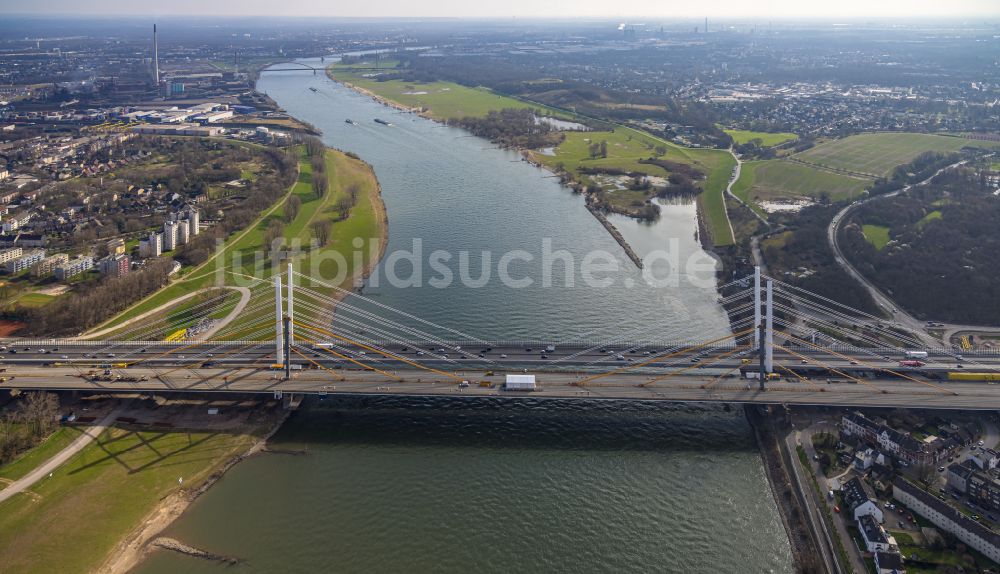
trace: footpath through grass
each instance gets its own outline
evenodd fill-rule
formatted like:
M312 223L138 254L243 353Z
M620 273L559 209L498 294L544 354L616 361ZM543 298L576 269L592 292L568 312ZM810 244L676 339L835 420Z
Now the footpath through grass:
M234 233L212 257L182 278L109 321L105 325L116 325L187 294L216 285L219 278L224 285L248 285L249 280L237 274L268 280L274 273L264 245L266 231L273 221L284 221L286 200L294 194L301 202L298 214L283 227L286 245L298 245L302 251L293 259L296 269L309 275L314 260L327 262L314 266L322 271L325 278L335 278L339 273L347 276L342 283L348 283L354 271L353 241L356 236L362 239L364 257L361 263L368 264L370 257L369 244L382 238L384 218L377 180L369 165L336 150L327 150L326 171L329 185L327 193L321 197L314 192L312 168L304 147L299 147L299 177L286 194L243 231ZM244 325L269 313L273 316L273 308L263 304L264 299L272 300L273 294L255 291L240 322ZM309 249L314 237L313 223L323 219L331 220L331 240L327 246L316 250ZM353 186L358 191L356 203L347 219L337 221L336 203L347 195ZM346 268L339 270L333 260L322 255L327 250L336 250L346 261ZM228 327L212 338L219 339L231 338L241 333ZM305 317L309 313L303 309L299 312Z
M0 482L0 489L6 486L6 481L14 481L23 477L41 464L54 456L79 436L78 432L71 428L60 427L42 442L6 465L0 466Z
M222 461L248 448L256 438L246 434L170 431L134 431L112 428L31 490L32 494L17 495L0 506L0 573L90 572L96 570L120 541L149 513L162 498L179 488L178 479L183 478L185 488L192 488L203 482ZM64 429L72 438L80 430Z
M337 150L328 150L326 157L327 193L320 198L313 191L311 166L303 160L303 175L292 191L302 202L299 213L284 229L286 245L299 245L301 250L293 259L294 270L318 281L300 277L300 286L310 287L333 298L335 290L325 285L334 284L342 288L350 288L355 277L379 253L374 247L385 240L385 219L378 183L372 170L368 165ZM239 339L254 334L245 325L263 323L264 317L273 320L273 292L266 289L254 295L239 322L222 330L215 339ZM264 250L263 233L272 218L284 218L283 206L259 224L259 231L246 241L251 244L241 250L242 266L236 272L270 279L276 270L268 264L255 268L256 254ZM314 223L324 220L331 221L329 242L315 249L311 247L315 236ZM355 203L346 219L338 220L337 203L349 195L353 188L357 194ZM301 307L296 312L302 320L306 320L317 311ZM230 258L225 264L231 268L234 264ZM356 250L361 254L360 258L353 257Z
M766 201L807 199L816 200L825 197L832 201L839 201L858 197L874 180L851 176L811 167L803 164L782 160L746 161L742 167L739 179L733 185L733 193L756 210L760 209L759 203Z

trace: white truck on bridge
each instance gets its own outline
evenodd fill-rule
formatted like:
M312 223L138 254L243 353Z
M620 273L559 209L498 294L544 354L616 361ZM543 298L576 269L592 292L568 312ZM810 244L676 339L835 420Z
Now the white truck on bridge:
M535 375L523 374L507 374L504 386L505 390L526 391L532 391L536 390L536 384Z
M907 359L924 359L928 358L928 351L905 351L905 355Z

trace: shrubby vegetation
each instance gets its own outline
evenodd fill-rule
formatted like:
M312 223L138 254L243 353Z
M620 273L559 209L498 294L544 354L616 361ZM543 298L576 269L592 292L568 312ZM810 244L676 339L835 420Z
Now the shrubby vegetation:
M719 117L710 104L692 100L681 100L659 94L647 94L630 91L619 91L580 81L565 78L546 81L549 71L519 62L498 59L487 56L473 56L458 58L422 58L408 53L397 53L392 56L402 61L398 69L379 75L380 80L401 80L415 82L451 81L470 87L485 86L500 94L515 96L557 108L571 110L583 116L602 120L587 120L591 128L599 131L614 128L609 124L601 125L602 121L627 122L648 120L693 127L691 138L700 144L718 147L728 147L732 139L718 127ZM657 135L666 136L671 135L660 131Z
M297 160L287 152L268 147L263 153L274 167L274 173L260 177L248 185L249 191L246 199L234 205L224 213L224 217L207 231L192 238L190 242L178 248L173 256L184 265L198 265L207 260L214 251L217 240L223 240L232 233L242 229L257 219L260 213L266 209L281 197L292 183L296 174Z
M792 284L852 307L874 314L880 313L868 293L862 286L839 267L835 260L826 236L827 224L843 205L824 205L820 204L804 208L788 222L790 230L760 244L764 258L772 274ZM781 276L786 272L797 274L803 270L811 271L806 277L799 278L794 275Z
M536 111L529 109L506 108L498 111L491 111L484 117L466 117L448 122L463 128L475 135L507 147L534 149L558 145L564 139L563 135L546 122L537 121Z
M27 323L25 335L51 335L56 336L77 334L102 322L142 298L166 285L172 265L171 259L159 258L149 262L141 269L119 278L109 278L94 284L82 284L78 290L58 298L48 305L35 308L21 308L13 314Z
M921 319L971 324L1000 324L1000 282L996 281L995 271L1000 268L1000 204L975 171L959 169L942 173L928 185L912 189L908 194L868 203L857 210L853 219L842 231L843 250L859 270L893 297L898 303ZM877 249L863 237L860 227L861 223L889 227L890 241L883 249Z
M957 153L945 153L929 151L921 154L908 163L896 167L889 178L879 178L870 189L870 193L874 195L892 192L902 188L906 185L923 181L934 175L935 172L942 168L960 161L963 155Z

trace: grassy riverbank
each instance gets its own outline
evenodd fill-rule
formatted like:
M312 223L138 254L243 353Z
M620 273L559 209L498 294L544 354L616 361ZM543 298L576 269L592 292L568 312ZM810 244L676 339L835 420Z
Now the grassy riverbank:
M180 297L217 285L247 285L247 279L239 274L268 279L274 272L268 262L256 270L254 265L259 255L266 251L264 243L268 228L274 221L285 222L286 201L295 195L300 202L298 213L284 225L284 237L287 245L298 245L302 251L294 258L294 265L304 273L321 269L323 278L336 277L338 272L347 276L340 284L349 286L378 260L370 255L379 251L368 248L375 242L384 246L387 235L387 221L381 199L379 185L372 169L362 161L337 150L327 150L326 161L327 192L321 196L315 191L311 164L303 146L296 149L299 156L299 175L287 193L261 214L257 220L242 231L232 234L208 260L178 280L109 321L104 326L120 325L131 318L155 309ZM313 249L309 247L316 235L312 224L324 219L331 222L331 237L328 245ZM339 219L335 206L353 190L357 193L356 202L345 219ZM322 255L329 250L337 251L346 260L346 269L334 269L332 261ZM361 268L356 269L353 254L354 238L362 238L363 254ZM239 333L224 328L215 338L226 338ZM247 307L254 308L261 296L254 295ZM244 323L256 317L252 314L240 318Z
M233 428L214 430L143 430L127 428L111 428L64 465L25 493L0 504L0 573L88 572L98 569L133 529L157 509L172 495L193 493L233 457L241 454L272 429L276 417L248 417ZM0 469L2 475L22 475L58 450L58 445L77 436L83 429L64 428L20 460Z
M529 159L555 172L562 172L600 196L601 202L613 211L639 217L651 196L649 190L631 190L626 187L623 176L607 176L595 172L616 172L641 174L665 181L672 172L664 164L646 163L640 160L660 159L682 165L701 173L701 178L695 185L703 190L699 198L699 206L714 245L725 246L734 242L726 210L723 193L735 162L727 151L720 150L685 148L642 131L623 126L617 126L610 130L598 131L567 131L561 144L544 153L534 150L528 152ZM399 80L380 81L371 75L353 69L349 66L333 65L328 68L329 77L390 106L417 111L424 116L441 122L461 117L485 117L489 112L509 108L534 108L563 119L582 122L586 120L564 111L496 94L484 88L474 88L447 82L422 83ZM591 155L590 145L604 141L605 153L598 157Z

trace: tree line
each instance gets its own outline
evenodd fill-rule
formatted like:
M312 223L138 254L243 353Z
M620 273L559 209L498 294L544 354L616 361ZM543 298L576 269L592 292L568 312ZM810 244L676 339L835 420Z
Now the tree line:
M23 453L39 444L57 428L60 406L57 395L45 392L26 392L18 396L13 406L8 406L0 417L0 465L11 462Z
M259 215L285 194L294 181L297 163L296 158L286 151L268 147L263 153L266 159L274 168L274 173L263 175L248 184L248 195L246 199L224 213L217 223L210 228L208 232L192 237L190 241L176 250L174 257L184 265L198 265L207 260L213 253L218 240L223 240L231 234L244 228L258 219Z
M451 120L449 123L463 128L475 135L507 147L534 149L557 145L566 137L548 123L538 120L538 115L535 110L524 108L506 108L498 111L491 111L484 117L465 117Z

